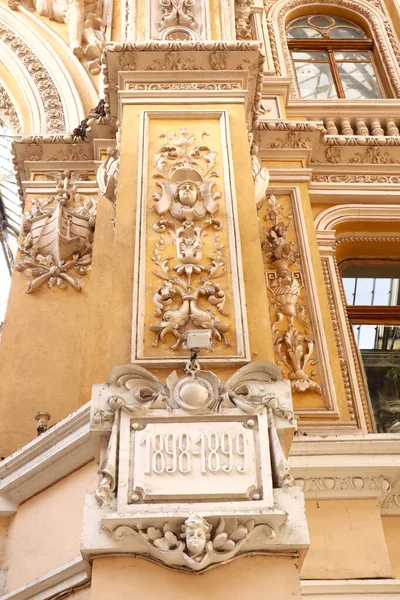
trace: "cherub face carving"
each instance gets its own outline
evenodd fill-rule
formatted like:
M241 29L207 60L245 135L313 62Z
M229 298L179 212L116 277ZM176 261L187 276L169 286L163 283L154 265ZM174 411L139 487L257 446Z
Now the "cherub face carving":
M202 553L206 547L206 543L210 536L210 531L211 527L203 518L196 516L186 520L183 526L187 549L190 555L196 556Z
M176 195L180 203L185 206L191 208L195 205L198 199L199 195L199 191L197 187L193 182L187 181L182 181L179 185L177 189Z

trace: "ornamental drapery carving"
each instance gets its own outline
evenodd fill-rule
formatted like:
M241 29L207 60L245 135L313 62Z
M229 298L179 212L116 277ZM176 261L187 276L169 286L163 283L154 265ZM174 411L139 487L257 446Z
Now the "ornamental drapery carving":
M293 219L291 212L290 199L284 196L277 198L273 195L265 197L264 201L258 205L266 278L272 321L273 342L277 363L281 368L283 376L291 381L292 389L297 392L313 391L322 394L316 366L314 341L310 323L302 276L300 257L295 235Z
M88 197L82 197L77 193L75 185L71 179L71 171L65 171L62 175L62 179L57 186L56 192L53 196L31 200L31 209L25 213L23 223L23 237L19 248L20 252L20 258L16 266L17 271L27 271L29 275L26 293L31 293L43 286L50 288L55 286L64 289L70 286L79 292L82 288L80 279L72 275L74 271L78 275L86 275L90 268L92 257L92 245L97 206L96 201Z
M230 345L227 335L229 324L222 318L228 314L225 308L226 295L220 279L226 272L225 250L218 233L223 224L216 218L219 208L217 201L221 194L213 190L215 179L220 175L214 170L216 153L207 146L205 139L207 133L202 130L198 144L195 136L183 128L178 135L169 138L167 134L163 135L164 144L154 158L157 172L154 176L161 193L154 193L154 210L160 217L152 228L160 235L154 244L152 259L156 265L152 273L161 281L161 286L154 294L153 298L157 320L150 325L150 329L156 333L153 346L162 341L170 343L171 338L176 340L170 347L173 351L183 343L185 329L189 327L211 329L214 340ZM174 251L171 257L172 246Z

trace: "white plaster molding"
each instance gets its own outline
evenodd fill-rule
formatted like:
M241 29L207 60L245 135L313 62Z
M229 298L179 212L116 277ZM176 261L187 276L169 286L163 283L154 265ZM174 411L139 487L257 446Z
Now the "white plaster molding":
M63 107L63 115L65 122L65 128L70 131L84 116L82 104L78 93L74 84L71 76L62 64L61 60L55 53L51 51L49 45L44 42L45 36L40 36L35 27L30 27L14 12L5 6L0 4L0 20L6 27L11 29L27 45L44 67L57 90ZM44 123L41 123L41 128L38 132L45 132ZM39 99L41 95L38 90L37 96ZM93 89L91 82L89 89Z
M88 403L52 427L45 433L34 439L19 450L8 457L0 463L0 496L5 498L0 504L0 516L9 515L10 507L6 500L13 503L17 506L28 499L89 462L94 458L89 435L89 424L90 404Z
M73 78L60 57L46 45L46 50L37 55L49 67L49 71L52 77L56 74L55 82L58 87L63 104L66 126L66 131L71 131L80 121L86 117L85 112L81 98ZM89 75L77 57L71 52L67 43L35 12L30 11L21 4L17 10L24 14L29 19L33 21L34 26L29 29L40 32L40 38L46 37L41 34L41 30L57 44L61 46L64 51L70 58L74 67L77 71L85 89L85 93L89 96L91 105L96 106L99 101L99 96ZM48 59L49 53L54 61L54 68L52 63L49 64Z
M366 205L354 204L346 204L348 205L336 206L326 209L317 216L314 222L315 229L319 231L334 230L340 223L351 221L356 221L375 222L378 220L384 222L400 221L400 206L387 206L380 204L370 204Z
M344 597L347 600L356 600L359 598L370 600L381 600L391 594L395 598L399 598L400 590L400 581L391 579L365 579L363 580L303 580L300 582L302 598L311 598L314 600L336 600Z
M400 504L397 500L400 496L400 434L361 434L354 436L305 437L295 440L292 445L289 463L296 484L303 487L306 499L330 500L349 499L378 499L381 503L381 515L400 515Z
M23 586L4 595L0 596L0 600L47 600L71 588L76 588L90 582L90 577L88 577L87 565L81 556L74 559L36 579L32 580Z
M296 168L292 169L282 168L273 168L269 170L270 178L270 182L282 182L289 183L309 182L311 178L312 169L306 168Z

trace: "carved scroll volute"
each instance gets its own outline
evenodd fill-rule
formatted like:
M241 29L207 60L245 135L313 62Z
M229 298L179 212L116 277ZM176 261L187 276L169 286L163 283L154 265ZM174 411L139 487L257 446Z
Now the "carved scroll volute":
M270 309L273 325L273 340L276 359L284 377L290 380L293 391L299 392L314 391L321 394L315 356L314 340L312 334L302 276L302 268L291 211L290 199L283 196L278 198L270 194L259 206L259 210L267 288L270 301Z

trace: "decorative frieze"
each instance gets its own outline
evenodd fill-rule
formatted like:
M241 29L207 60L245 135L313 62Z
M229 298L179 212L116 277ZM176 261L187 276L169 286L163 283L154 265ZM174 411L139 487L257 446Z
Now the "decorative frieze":
M309 320L307 303L305 297L300 258L293 225L293 219L290 209L290 200L283 196L278 199L271 194L259 207L260 224L262 224L262 245L265 259L267 288L270 301L272 321L273 341L277 364L281 367L283 375L290 380L294 391L301 392L312 390L322 394L315 359L315 344Z
M150 363L154 360L168 362L183 358L183 343L186 329L211 330L212 347L209 353L209 361L234 360L245 361L248 351L240 257L232 172L226 151L229 139L225 137L222 144L217 137L226 135L224 112L219 118L207 119L207 131L189 112L178 122L174 133L164 131L157 112L146 115L146 136L142 140L144 156L148 169L141 177L146 183L139 195L138 245L136 255L134 298L133 359ZM146 152L151 143L152 159ZM148 197L153 193L153 201Z
M69 285L78 291L82 290L80 279L73 276L70 271L74 270L77 275L85 275L90 268L92 256L92 245L97 206L95 200L88 197L81 198L74 185L71 185L71 172L66 170L63 174L64 180L57 187L54 195L46 198L31 198L31 209L25 213L23 223L23 237L19 248L20 252L20 258L16 266L17 271L23 271L27 270L29 274L26 292L31 293L45 285L49 288L56 286L64 290Z

